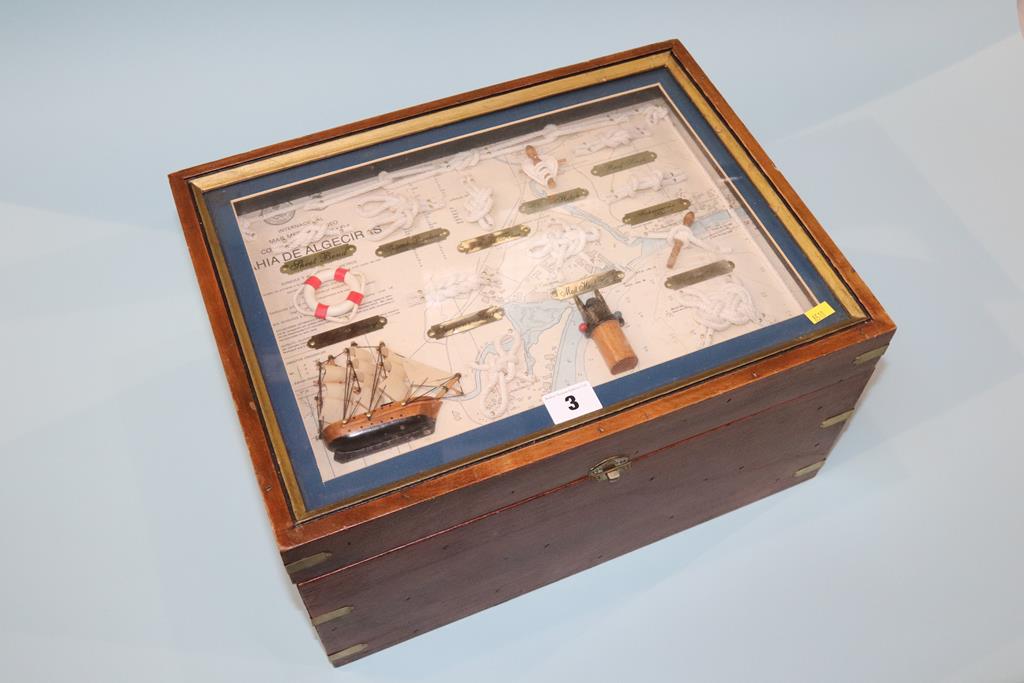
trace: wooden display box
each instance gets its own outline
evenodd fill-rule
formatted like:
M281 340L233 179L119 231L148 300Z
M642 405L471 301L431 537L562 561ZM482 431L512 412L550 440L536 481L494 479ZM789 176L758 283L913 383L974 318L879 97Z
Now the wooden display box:
M821 467L896 329L878 302L680 43L670 41L452 97L180 171L169 179L281 556L332 662L338 666L577 572L803 481Z

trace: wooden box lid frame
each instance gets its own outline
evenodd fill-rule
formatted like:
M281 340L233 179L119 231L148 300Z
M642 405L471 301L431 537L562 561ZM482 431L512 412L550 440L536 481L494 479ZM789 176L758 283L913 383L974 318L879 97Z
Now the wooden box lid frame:
M258 480L282 552L457 491L595 441L632 426L760 380L854 345L883 346L896 327L849 263L680 42L674 39L424 104L226 158L173 173L169 179L186 238ZM244 357L243 339L234 326L229 299L219 278L204 227L204 192L249 178L372 143L375 132L387 125L393 136L416 130L423 118L459 108L465 118L500 106L500 99L527 88L543 91L546 85L598 71L611 75L621 66L624 74L637 71L638 60L647 69L664 67L693 83L726 128L718 133L732 136L741 145L782 204L771 208L793 215L834 272L833 288L853 318L848 326L775 355L755 359L672 392L491 457L465 464L355 504L314 516L290 506L283 472L274 456L273 446Z

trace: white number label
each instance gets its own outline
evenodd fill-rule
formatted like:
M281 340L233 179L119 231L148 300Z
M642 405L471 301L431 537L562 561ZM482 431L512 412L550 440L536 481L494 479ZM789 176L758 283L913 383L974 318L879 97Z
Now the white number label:
M590 383L584 381L542 396L544 403L555 425L601 409L602 405Z

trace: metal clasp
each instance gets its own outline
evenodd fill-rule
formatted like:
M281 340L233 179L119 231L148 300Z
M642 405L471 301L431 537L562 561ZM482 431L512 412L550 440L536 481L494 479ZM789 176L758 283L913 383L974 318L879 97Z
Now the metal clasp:
M629 458L625 456L616 456L604 460L592 467L589 471L589 476L596 480L613 482L619 479L622 473L629 468L631 464Z

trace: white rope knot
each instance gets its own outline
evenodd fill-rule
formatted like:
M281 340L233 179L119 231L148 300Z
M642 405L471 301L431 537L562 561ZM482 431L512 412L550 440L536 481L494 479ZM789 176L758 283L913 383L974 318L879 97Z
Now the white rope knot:
M715 331L723 331L732 326L759 322L762 316L758 311L748 290L741 284L731 279L724 280L712 280L690 288L683 292L681 302L684 307L694 309L696 322L704 328L701 334L701 347L707 347L711 342Z
M668 112L667 108L661 105L651 104L644 107L640 110L640 114L649 125L653 126L657 124L668 116Z
M548 186L550 181L556 178L559 166L558 160L550 156L539 154L539 161L535 162L528 158L522 161L521 166L522 171L530 178L539 184L544 186Z
M707 240L697 237L694 233L691 227L684 224L678 224L666 235L666 240L671 246L675 240L681 241L683 247L696 246L707 251L715 253L727 253L732 250L726 247L721 247L713 244Z
M497 404L492 411L492 416L499 416L505 413L508 407L508 386L525 369L525 361L522 351L522 339L515 331L504 335L487 350L482 353L479 361L470 364L471 368L481 372L487 379L481 379L481 393L486 403L493 393Z
M489 230L493 228L493 222L490 216L493 205L493 189L481 187L472 178L466 177L462 179L468 193L466 201L466 220L478 223L482 228Z
M552 143L556 141L560 135L559 129L556 124L547 124L541 131L541 141L545 143Z
M444 274L431 274L424 283L423 294L428 305L437 306L477 291L485 281L479 274L472 272L455 272Z
M553 267L557 269L561 268L568 259L581 253L585 250L587 244L598 240L599 236L596 228L589 225L583 227L575 226L566 226L560 223L554 223L545 231L534 238L528 249L528 255L537 260L549 259Z
M356 206L357 210L363 217L370 218L381 217L385 219L377 225L382 229L380 233L367 236L371 241L378 241L386 238L397 230L411 228L417 216L427 205L420 201L404 194L378 194L367 197Z
M477 165L481 159L479 149L474 149L455 154L450 161L450 166L456 170L462 171Z
M666 172L655 169L647 171L630 174L625 183L614 190L612 194L615 199L623 199L635 196L639 192L659 190L664 186L686 180L686 174L680 171L670 171Z
M615 128L597 136L588 141L577 146L576 153L580 155L590 153L594 153L603 149L619 147L628 144L637 138L642 136L636 134L638 130L628 130L624 128Z
M325 222L318 220L301 228L289 237L285 245L285 250L290 251L309 244L322 238L326 231Z

